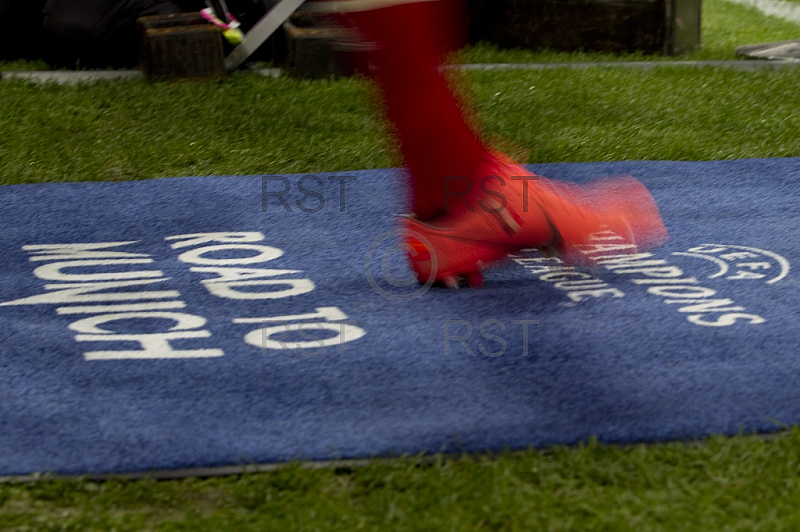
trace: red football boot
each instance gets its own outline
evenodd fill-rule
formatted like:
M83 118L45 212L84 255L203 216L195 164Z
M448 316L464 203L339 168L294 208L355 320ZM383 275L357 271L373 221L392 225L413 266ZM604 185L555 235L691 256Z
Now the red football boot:
M444 216L433 222L424 222L412 216L404 219L404 227L411 265L421 283L438 282L450 287L457 287L460 278L465 278L471 286L481 285L482 280L480 271L487 266L502 260L509 254L525 248L537 248L556 254L569 264L592 265L591 251L601 242L613 241L609 248L617 254L638 252L666 241L667 233L652 196L642 184L630 177L606 179L584 187L554 182L535 175L500 155L486 162L479 171L485 178L481 180L481 190L464 197L468 207L458 214Z

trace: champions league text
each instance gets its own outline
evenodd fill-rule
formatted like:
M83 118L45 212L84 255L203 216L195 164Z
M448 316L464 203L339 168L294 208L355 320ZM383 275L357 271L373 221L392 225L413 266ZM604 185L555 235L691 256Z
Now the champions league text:
M597 265L615 274L629 277L630 282L645 289L647 294L661 298L662 302L685 316L687 321L695 325L709 327L725 327L743 324L754 325L765 323L766 319L735 303L731 298L720 296L716 290L703 286L701 280L686 273L682 268L655 257L653 253L630 253L631 244L620 243L620 237L611 232L595 234L594 243L583 247L582 253ZM781 280L788 274L789 265L785 258L768 251L740 246L705 244L673 255L698 258L716 265L719 271L708 277L736 281L762 281L769 285ZM572 306L587 300L601 298L622 298L626 294L591 273L566 265L556 257L524 257L520 255L513 257L514 261L542 281L564 291Z

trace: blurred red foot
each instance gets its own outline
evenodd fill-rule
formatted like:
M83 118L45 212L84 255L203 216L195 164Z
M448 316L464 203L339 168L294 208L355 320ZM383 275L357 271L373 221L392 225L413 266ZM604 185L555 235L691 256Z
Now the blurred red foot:
M479 170L479 191L464 196L466 210L457 214L444 216L432 222L423 222L413 216L404 219L404 230L411 265L421 283L436 282L449 287L458 287L460 279L465 279L472 286L480 286L482 282L481 270L524 248L537 248L557 255L569 264L592 265L591 251L599 249L613 250L613 254L635 253L665 243L668 236L653 198L645 187L631 176L601 180L584 187L554 182L533 174L501 155L487 161Z

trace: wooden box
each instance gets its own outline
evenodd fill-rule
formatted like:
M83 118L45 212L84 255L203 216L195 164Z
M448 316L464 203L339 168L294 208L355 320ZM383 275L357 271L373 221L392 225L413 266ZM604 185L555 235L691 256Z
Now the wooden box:
M186 79L193 80L207 80L223 78L226 74L224 65L223 38L221 30L209 23L198 13L185 13L181 14L148 16L137 19L140 37L139 54L139 66L149 81Z
M323 78L348 76L354 74L358 68L357 62L360 58L359 44L348 39L346 33L337 27L310 25L301 26L287 20L283 26L287 44L287 54L285 66L290 75L295 77L312 78Z

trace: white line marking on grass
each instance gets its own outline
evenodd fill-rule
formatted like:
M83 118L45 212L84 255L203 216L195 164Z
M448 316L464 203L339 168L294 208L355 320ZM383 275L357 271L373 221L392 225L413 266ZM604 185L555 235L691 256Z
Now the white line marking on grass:
M728 1L756 8L764 14L781 18L788 21L800 24L800 5L782 0L728 0Z

